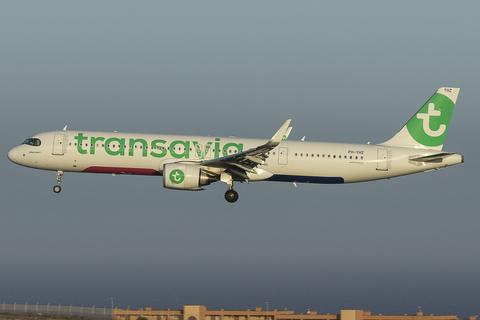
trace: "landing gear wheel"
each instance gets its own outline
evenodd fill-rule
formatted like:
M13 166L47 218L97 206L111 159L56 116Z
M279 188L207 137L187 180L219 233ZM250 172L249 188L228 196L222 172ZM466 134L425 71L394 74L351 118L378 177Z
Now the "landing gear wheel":
M56 193L60 193L61 192L61 188L60 185L56 185L53 187L53 191Z
M237 201L239 197L237 192L235 190L231 189L226 191L225 196L226 201L233 203Z

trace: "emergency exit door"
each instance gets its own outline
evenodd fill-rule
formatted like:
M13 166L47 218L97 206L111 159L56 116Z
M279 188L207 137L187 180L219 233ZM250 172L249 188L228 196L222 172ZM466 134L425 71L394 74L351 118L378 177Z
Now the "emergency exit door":
M288 163L288 148L284 147L280 147L278 157L279 165L287 165Z

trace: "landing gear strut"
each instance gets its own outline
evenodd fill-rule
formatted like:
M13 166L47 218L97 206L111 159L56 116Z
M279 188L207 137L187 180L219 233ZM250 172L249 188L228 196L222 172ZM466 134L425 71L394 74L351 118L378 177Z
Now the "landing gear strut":
M233 179L231 174L224 171L221 175L220 180L223 182L227 183L228 187L228 189L225 194L225 198L227 202L233 203L237 201L239 196L238 197L238 193L234 190L233 189Z
M63 177L63 171L56 171L56 175L57 175L56 179L58 184L53 187L53 191L56 193L60 193L61 191L61 187L60 185L62 181Z

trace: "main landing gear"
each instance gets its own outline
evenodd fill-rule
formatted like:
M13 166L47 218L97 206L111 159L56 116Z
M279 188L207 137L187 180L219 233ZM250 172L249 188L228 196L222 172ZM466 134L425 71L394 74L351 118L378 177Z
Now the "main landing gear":
M232 175L226 172L223 172L220 177L220 181L227 183L228 187L228 189L225 194L225 198L227 202L233 203L237 201L239 197L237 192L233 189L233 180Z
M62 172L64 171L56 171L56 175L57 185L56 184L53 188L53 191L56 193L60 193L61 191L61 187L60 185L62 181L64 173Z

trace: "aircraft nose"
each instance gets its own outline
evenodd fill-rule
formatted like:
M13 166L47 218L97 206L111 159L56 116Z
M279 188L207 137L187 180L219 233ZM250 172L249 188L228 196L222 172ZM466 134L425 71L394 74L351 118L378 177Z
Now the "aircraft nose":
M16 162L17 155L17 151L16 148L11 149L8 153L8 159L13 162Z

